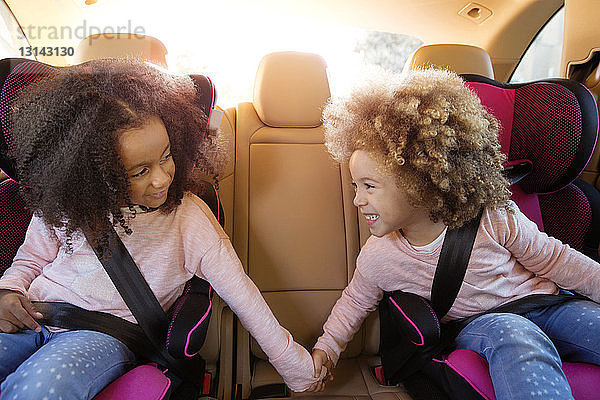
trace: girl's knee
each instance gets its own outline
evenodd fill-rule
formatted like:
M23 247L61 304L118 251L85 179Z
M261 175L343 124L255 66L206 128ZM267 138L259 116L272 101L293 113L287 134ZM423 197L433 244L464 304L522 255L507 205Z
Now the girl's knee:
M17 400L21 399L25 400L30 399L48 400L57 399L69 400L82 399L91 399L112 381L132 367L132 361L124 361L105 366L105 370L99 371L89 367L85 364L65 363L40 370L18 370L8 376L1 386L2 399Z
M490 313L480 317L468 324L458 336L456 340L459 348L472 348L474 342L480 349L492 347L496 348L509 346L512 347L519 347L523 349L552 348L553 344L546 334L536 325L527 319L519 315L507 313Z
M135 355L123 344L108 336L80 331L72 331L55 335L54 342L42 347L30 360L22 364L11 374L7 378L2 385L2 399L64 399L87 399L92 398L109 383L128 370L135 363Z
M513 331L516 329L533 329L538 327L527 319L519 315L508 313L491 313L489 314L485 314L475 319L466 326L461 333L466 332L474 334L502 334L508 331Z

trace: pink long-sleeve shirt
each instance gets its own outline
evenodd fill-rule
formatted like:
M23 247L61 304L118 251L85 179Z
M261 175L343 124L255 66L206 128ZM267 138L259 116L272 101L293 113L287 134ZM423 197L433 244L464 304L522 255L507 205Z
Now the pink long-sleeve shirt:
M504 209L484 211L463 283L456 299L444 320L450 320L471 316L530 294L557 294L560 288L576 291L600 302L600 264L544 233L520 211L514 203L510 202L511 213ZM357 266L352 279L333 308L324 326L324 333L318 340L315 347L326 352L329 358L335 363L368 314L375 309L385 291L403 290L430 299L431 287L443 241L437 240L429 246L418 248L411 246L400 232L395 231L380 238L371 236L362 248L357 261Z
M295 391L306 390L314 380L312 359L308 351L294 341L290 333L280 325L251 279L246 275L229 239L206 204L193 194L185 194L181 204L168 216L159 211L140 213L126 222L133 231L133 235L125 235L119 226L117 231L163 308L168 309L182 293L185 284L194 274L208 281L216 292L230 307L244 326L257 341L290 388ZM64 234L58 229L49 230L40 218L33 216L26 237L11 266L0 279L0 289L8 289L20 292L31 300L68 302L88 310L107 312L134 322L134 318L83 235L75 234L72 240L72 254L68 253L64 244Z

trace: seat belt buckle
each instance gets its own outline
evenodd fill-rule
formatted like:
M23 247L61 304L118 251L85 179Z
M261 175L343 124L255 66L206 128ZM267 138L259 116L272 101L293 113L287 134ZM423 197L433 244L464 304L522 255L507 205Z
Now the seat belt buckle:
M203 383L202 388L202 395L209 395L211 392L212 378L212 374L209 372L205 372L204 375Z

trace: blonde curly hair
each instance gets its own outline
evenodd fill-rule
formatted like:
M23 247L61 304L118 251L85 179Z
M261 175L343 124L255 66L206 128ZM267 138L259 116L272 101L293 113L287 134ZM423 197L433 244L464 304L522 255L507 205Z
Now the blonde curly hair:
M447 70L424 69L411 71L403 75L383 75L363 87L356 89L347 97L330 101L324 109L325 143L333 158L340 163L347 163L354 150L366 150L383 170L396 176L397 185L405 190L410 205L427 209L432 222L441 221L449 227L457 227L477 215L482 208L506 207L510 194L508 181L501 174L505 157L500 151L498 140L499 122L482 106L478 97L467 87L459 76Z

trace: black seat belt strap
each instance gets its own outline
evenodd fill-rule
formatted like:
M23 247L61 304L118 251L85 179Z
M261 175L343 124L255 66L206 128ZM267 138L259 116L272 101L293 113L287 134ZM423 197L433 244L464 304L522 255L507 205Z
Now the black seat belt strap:
M37 311L41 312L44 317L38 320L42 325L68 329L73 329L92 330L108 334L114 337L126 345L129 349L145 358L149 359L154 356L154 347L138 325L108 313L87 310L66 302L47 302L33 301L32 303Z
M111 254L108 259L102 257L98 250L92 246L98 258L126 304L135 318L139 326L157 349L163 349L165 345L165 340L169 322L166 314L128 251L113 228L108 233L109 246Z
M460 227L448 230L444 239L437 265L431 291L431 304L440 319L444 317L450 309L457 296L463 281L469 261L483 211L482 209L476 217L468 221Z
M92 246L98 258L115 286L135 318L139 326L152 345L154 351L150 359L173 370L180 377L192 383L204 377L197 377L198 368L204 369L204 360L199 357L179 360L173 358L166 349L165 341L169 323L167 316L130 254L113 228L108 232L109 246L111 252L110 259L103 258L99 251Z

